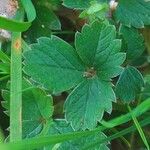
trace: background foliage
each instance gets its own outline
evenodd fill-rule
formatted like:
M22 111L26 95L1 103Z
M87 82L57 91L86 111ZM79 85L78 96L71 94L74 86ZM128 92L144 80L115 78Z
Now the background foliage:
M125 149L136 150L145 148L149 150L150 138L149 128L150 120L149 116L150 104L150 33L149 29L150 21L150 2L145 0L120 0L116 1L112 0L37 0L23 0L19 1L11 0L4 1L0 0L0 80L1 100L0 117L2 130L0 130L0 149L26 149L49 150L94 150Z

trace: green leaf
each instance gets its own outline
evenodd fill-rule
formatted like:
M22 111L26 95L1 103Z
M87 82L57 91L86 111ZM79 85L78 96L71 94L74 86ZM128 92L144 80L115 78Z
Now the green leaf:
M145 24L146 25L150 25L150 2L143 0L119 0L119 3L116 10L115 15L116 19L122 23L123 24L130 27L131 26L138 28L143 28Z
M25 59L25 65L24 69L27 74L31 76L34 80L39 82L40 83L45 87L49 89L54 93L57 93L68 90L73 87L75 86L82 81L83 77L84 68L73 47L64 41L59 38L55 36L51 36L51 39L47 38L41 38L39 39L37 44L33 44L31 48L33 49L24 53Z
M77 52L82 60L89 68L94 67L97 71L98 76L100 76L100 78L104 80L108 80L113 77L117 76L121 71L122 68L119 66L124 62L125 58L125 54L119 52L121 48L121 41L117 39L115 39L116 37L116 30L114 26L110 25L101 24L98 22L96 22L91 25L85 25L82 29L81 33L77 32L76 34L75 43ZM94 35L94 39L93 36L90 35Z
M109 0L63 0L63 5L69 8L81 9L85 9L89 7L90 7L93 2L105 2Z
M150 89L150 75L148 75L144 78L145 84L143 91L142 89L141 96L141 100L144 100L150 97L150 91L149 93Z
M2 71L3 72L7 74L11 73L10 72L10 63L1 63L0 61L0 75Z
M58 144L53 147L58 146L58 149L56 150L80 150L85 147L85 146L87 143L91 143L91 144L96 140L101 139L101 140L107 137L106 136L106 135L101 132L97 132L99 133L96 133L92 135L81 138L74 140L61 143ZM73 133L74 131L70 125L65 122L67 121L63 120L55 120L52 126L50 127L48 132L47 135L57 135L67 133ZM110 143L107 142L102 144L97 144L93 147L88 150L108 150L110 149L106 146ZM48 147L44 147L44 150L48 150L53 148L50 146L46 146Z
M63 0L63 5L69 8L83 9L84 9L90 6L90 4L91 0L80 0L76 1L72 0Z
M48 97L44 91L36 87L31 89L31 85L27 80L23 80L23 88L28 90L24 90L23 95L23 104L22 106L23 112L22 116L23 120L22 119L23 127L23 138L32 137L36 135L41 132L41 131L47 123L47 122L51 121L51 118L53 113L52 98L50 95ZM9 114L9 106L10 96L10 92L6 90L4 90L2 94L5 101L2 102L3 107L6 109L6 113Z
M143 36L138 32L138 30L132 27L133 28L124 27L126 26L121 26L120 31L120 32L122 35L125 42L126 46L124 49L124 51L125 51L127 55L127 59L129 60L133 60L141 56L141 55L145 49L145 45Z
M9 56L7 56L1 49L0 52L0 89L4 89L8 80L10 76L10 60Z
M109 5L106 3L101 3L94 1L96 2L91 3L91 6L86 9L83 11L82 12L79 16L81 18L88 18L89 21L94 22L92 21L98 19L102 20L106 20L105 19L109 11Z
M121 49L121 41L116 39L115 40L116 32L115 27L113 26L97 22L92 23L94 24L84 26L81 32L76 34L75 40L75 44L76 50L71 46L56 36L52 36L51 39L47 38L40 38L37 43L32 45L30 50L24 53L25 60L24 64L25 64L24 70L27 75L31 76L34 80L53 92L53 93L57 93L65 91L76 87L74 91L69 96L66 103L65 108L67 119L71 124L73 124L73 128L78 129L87 129L85 128L93 129L96 125L98 121L102 118L104 111L111 113L112 107L112 101L115 101L115 96L113 92L111 82L111 78L118 76L121 72L123 67L119 66L124 62L125 58L125 54L118 51ZM89 112L90 116L86 115L84 116L81 114L77 113L76 118L72 117L72 113L75 109L79 113L80 105L84 105L82 111L83 115ZM71 101L75 101L74 94L77 102L76 105L71 105ZM90 91L91 87L93 87L97 90ZM94 110L90 111L91 106L89 105L93 105L93 109ZM77 123L73 122L73 120L79 120ZM78 95L86 94L82 97L78 96ZM97 99L92 95L96 95ZM94 35L94 38L90 35ZM107 92L105 88L109 90ZM83 125L80 123L83 122ZM87 91L87 93L83 92Z
M38 2L35 2L37 17L33 23L31 27L24 35L25 39L31 43L37 41L35 40L41 36L45 36L50 37L51 35L51 30L61 30L61 24L58 18L53 11L49 8L48 8L45 6L38 4L36 3Z
M10 59L8 55L6 55L1 49L0 52L0 61L4 62L5 63L10 63Z
M96 127L97 123L97 121L99 121L102 119L104 111L106 111L109 113L111 113L112 109L112 101L115 101L115 95L111 87L111 86L110 82L102 81L95 77L94 79L90 79L86 80L79 85L75 88L67 99L65 104L65 108L66 116L67 121L71 122L71 124L75 129L76 130L82 129L84 130L88 128L88 129L92 129Z
M45 6L46 4L44 5L36 4L38 2L35 2L36 6L37 18L38 19L36 19L39 24L40 22L40 24L45 26L46 29L47 27L50 31L50 29L53 30L61 30L61 24L58 18L53 11L52 8L47 7Z
M144 85L144 81L142 76L140 72L135 68L131 66L128 66L128 67L124 69L124 70L120 76L120 77L117 83L116 88L116 93L117 97L121 99L122 101L126 102L130 102L134 100L135 100L136 96L140 93L141 89Z

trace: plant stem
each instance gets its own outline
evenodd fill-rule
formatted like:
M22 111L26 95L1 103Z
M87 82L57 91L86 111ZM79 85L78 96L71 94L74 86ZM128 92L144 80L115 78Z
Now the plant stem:
M22 91L22 64L21 41L21 33L13 33L12 36L11 56L11 76L10 99L10 141L12 141L21 140L22 138Z
M12 35L11 52L11 71L10 76L11 80L10 91L10 140L11 142L21 140L22 138L22 49L22 44L21 33L19 32L13 32ZM21 9L16 15L16 19L18 20L22 20L24 13Z

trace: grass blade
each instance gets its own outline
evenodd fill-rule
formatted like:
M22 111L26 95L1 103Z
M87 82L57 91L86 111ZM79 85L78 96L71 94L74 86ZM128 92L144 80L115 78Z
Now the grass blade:
M138 116L144 113L150 109L150 99L147 99L138 106L135 109L128 113L122 116L116 118L107 122L108 127L104 126L101 126L92 131L85 131L70 133L66 134L58 135L43 137L39 137L28 139L23 140L21 141L8 143L4 144L0 144L0 149L4 149L5 148L18 150L26 148L26 149L30 149L31 147L34 149L42 147L47 145L60 143L66 141L73 140L78 138L85 137L89 135L92 135L98 132L103 131L107 129L112 128L114 127L122 124L122 122L125 123L131 120L132 119L132 115ZM124 130L124 131L118 134L118 133L113 136L109 137L108 138L107 140L110 140L119 137L124 134L128 133L128 130ZM144 122L146 125L150 123L150 118L147 118L149 119ZM130 132L136 130L137 129L132 129L129 129ZM133 128L135 128L134 126ZM102 142L105 142L106 140L105 141Z
M150 148L144 133L137 119L133 114L132 117L132 118L135 125L141 137L141 138L147 149L148 150L150 150ZM130 113L132 111L130 106L128 104L128 109Z

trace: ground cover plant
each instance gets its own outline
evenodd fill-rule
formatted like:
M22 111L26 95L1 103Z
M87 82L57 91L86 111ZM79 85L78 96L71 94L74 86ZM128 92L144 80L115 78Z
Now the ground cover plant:
M0 0L0 88L1 92L0 101L0 150L87 150L149 150L150 140L150 26L150 0L61 0Z

